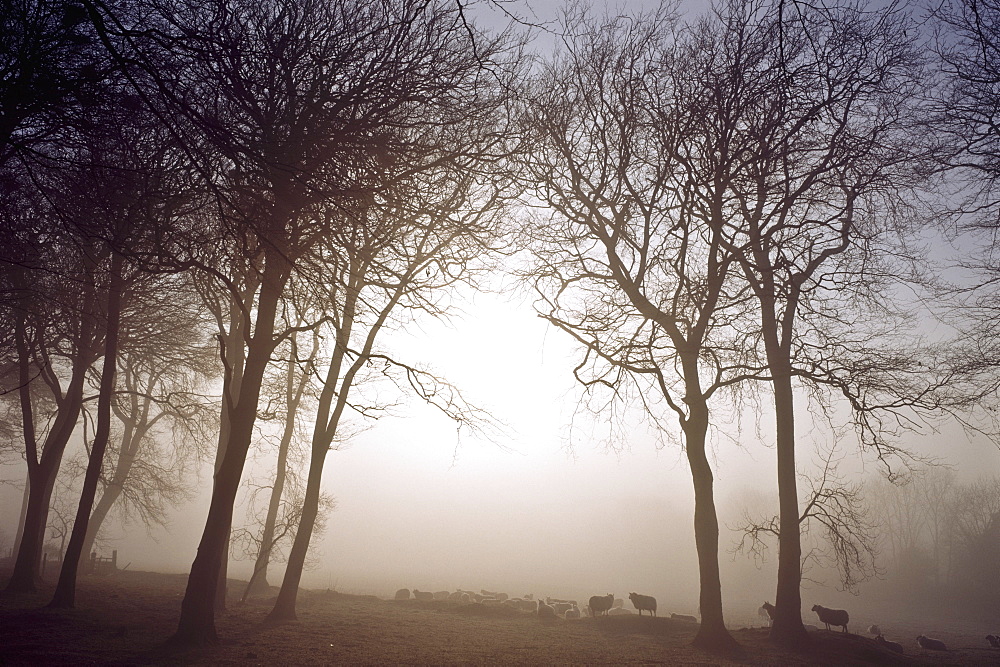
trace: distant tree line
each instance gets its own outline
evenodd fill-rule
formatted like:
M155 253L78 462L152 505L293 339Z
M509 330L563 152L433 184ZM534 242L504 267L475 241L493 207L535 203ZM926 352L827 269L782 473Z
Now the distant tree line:
M417 396L463 427L489 432L496 422L420 359L401 359L384 345L385 333L426 317L448 317L453 292L500 271L515 273L536 291L538 314L579 343L583 358L574 371L590 408L609 416L619 404L638 405L664 434L679 433L692 472L702 620L695 645L736 648L724 624L711 443L724 415L754 411L773 417L779 513L772 522L746 526L779 541L774 639L790 644L807 640L801 617L802 534L811 521L824 526L844 576L870 552L855 490L830 469L800 499L801 407L806 401L834 432L878 460L890 481L923 462L902 444L905 433L949 419L990 437L998 433L991 408L998 385L995 233L999 227L996 185L1000 159L997 3L966 0L924 10L849 1L723 0L700 18L682 19L670 3L644 14L603 16L570 4L554 28L562 40L551 56L533 57L525 47L532 25L485 31L465 2L446 0L5 0L0 25L0 378L4 461L27 461L25 500L8 592L34 590L56 484L68 476L63 454L81 430L87 455L75 469L79 495L52 606L73 606L79 565L115 505L153 522L188 492L177 476L193 455L215 461L211 502L173 640L181 645L216 641L215 613L226 601L226 569L233 545L256 561L245 596L267 581L269 564L280 555L287 563L270 623L291 619L311 539L323 523L322 471L328 453L402 394ZM274 476L262 482L243 478L260 426L274 424ZM935 234L986 243L963 263L929 257L922 245ZM249 482L259 526L235 526L237 496ZM955 536L947 558L975 558L976 545ZM920 332L933 321L946 332L934 340ZM939 274L964 271L957 283Z

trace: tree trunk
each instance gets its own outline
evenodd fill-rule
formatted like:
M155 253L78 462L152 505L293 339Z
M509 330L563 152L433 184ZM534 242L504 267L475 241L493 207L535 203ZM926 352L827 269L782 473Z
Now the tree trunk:
M82 551L82 555L85 559L93 550L97 535L115 503L122 494L125 482L128 477L135 462L138 452L138 447L141 437L137 432L134 421L129 422L127 417L124 423L125 427L122 438L118 457L111 480L104 488L102 493L95 506L90 518Z
M256 558L252 580L248 585L248 594L262 594L269 588L267 573L274 537L276 520L282 497L287 471L287 455L292 435L292 428L294 424L294 417L290 425L286 419L286 427L279 448L276 473L264 526L261 537L260 550ZM293 409L289 407L289 412L294 415Z
M309 469L306 491L299 526L287 562L284 578L274 607L267 617L265 622L274 623L296 620L296 603L300 580L318 512L322 473L328 447L314 447Z
M776 426L777 471L779 498L779 550L775 612L775 616L770 635L772 639L784 644L800 644L809 640L802 622L801 611L801 555L800 520L795 460L794 404L789 361L782 360L777 363L770 363L773 379Z
M98 405L97 428L92 446L78 508L68 546L64 556L60 575L53 598L48 605L54 608L73 608L75 601L75 591L79 564L90 518L103 465L104 456L110 436L112 415L111 406L115 388L117 366L123 281L120 255L114 253L111 260L110 280L107 304L107 320L104 357Z
M21 507L19 514L18 525L17 530L12 548L12 553L19 550L24 528L29 496L30 484L30 476L26 475Z
M170 642L181 646L214 643L218 640L214 621L216 598L223 559L227 557L226 550L235 500L253 433L263 377L274 346L273 338L277 304L289 275L289 264L279 251L274 250L266 261L257 312L256 327L248 347L244 372L235 404L229 414L229 436L225 445L225 453L216 472L212 498L202 538L190 572L177 630Z
M5 589L10 592L35 592L38 577L50 501L55 479L61 464L63 454L75 428L82 408L83 389L86 370L89 365L89 359L78 359L74 369L74 375L59 407L58 415L44 443L41 458L30 475L27 507L25 511L24 527L13 570Z
M719 540L718 518L714 501L714 477L706 453L706 444L709 421L709 410L698 384L697 361L690 358L685 365L688 389L686 394L690 412L683 426L686 452L691 471L695 495L694 528L699 569L701 624L692 645L703 649L732 652L741 648L726 628L724 620L721 584L718 558Z

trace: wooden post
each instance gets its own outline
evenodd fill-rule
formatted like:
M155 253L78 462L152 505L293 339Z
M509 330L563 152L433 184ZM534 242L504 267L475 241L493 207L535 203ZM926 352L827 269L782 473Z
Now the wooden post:
M111 563L112 567L112 570L117 570L117 550L115 549L112 553L112 559Z

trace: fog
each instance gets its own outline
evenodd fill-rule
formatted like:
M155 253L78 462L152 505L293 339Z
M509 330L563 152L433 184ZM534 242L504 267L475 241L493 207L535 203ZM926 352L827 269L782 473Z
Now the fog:
M693 491L682 448L654 436L638 414L624 416L631 436L616 449L606 443L603 424L580 409L581 391L571 378L577 352L565 338L537 318L523 298L481 293L463 304L464 313L448 322L430 321L395 334L391 346L401 358L424 363L461 388L468 398L506 424L505 432L491 441L463 432L434 410L416 402L406 402L328 455L323 487L336 501L323 534L315 539L303 587L388 596L401 587L429 590L480 589L577 599L610 592L621 598L633 591L656 596L662 610L694 615L698 608L697 566L692 529ZM740 538L734 529L746 504L776 497L773 450L766 442L772 414L749 402L737 422L715 436L713 461L720 518L724 597L731 623L754 623L759 603L774 596L775 552L761 563L746 555L729 553ZM99 544L103 553L117 548L120 568L183 573L190 567L205 520L211 488L211 468L207 459L192 482L196 496L170 514L166 527L149 528L134 522L125 527L110 519ZM963 480L998 473L996 448L956 430L909 440L912 449L953 465ZM15 531L23 471L6 466L1 525L8 550ZM812 571L803 591L804 604L839 597L836 571ZM829 434L800 415L800 467L807 471L819 456L809 448L829 441ZM846 473L856 480L878 474L878 467L852 443L841 443ZM246 475L267 478L274 451L263 439ZM233 558L229 577L246 580L253 561ZM269 583L280 584L280 562L270 568ZM237 526L245 521L245 493L237 508Z

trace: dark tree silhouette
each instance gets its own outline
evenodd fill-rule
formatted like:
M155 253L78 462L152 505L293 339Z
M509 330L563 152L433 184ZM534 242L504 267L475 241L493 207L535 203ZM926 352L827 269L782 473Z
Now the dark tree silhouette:
M725 76L712 52L714 34L705 27L678 27L664 8L652 16L595 20L573 15L568 19L566 47L527 90L530 101L524 121L532 148L524 167L542 203L552 214L540 213L532 231L536 262L529 274L541 299L535 306L543 318L573 336L587 351L575 374L591 393L606 387L615 398L635 395L657 423L664 407L678 419L696 493L694 525L699 566L701 623L694 645L727 650L737 647L724 622L718 555L719 532L708 447L712 397L747 380L767 376L756 364L752 299L738 272L736 254L728 240L731 197L726 181L728 135L716 130L725 120L715 102L719 91L704 82Z

